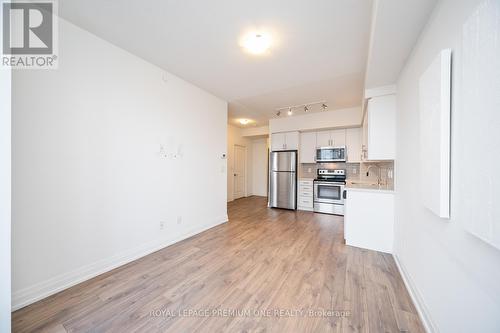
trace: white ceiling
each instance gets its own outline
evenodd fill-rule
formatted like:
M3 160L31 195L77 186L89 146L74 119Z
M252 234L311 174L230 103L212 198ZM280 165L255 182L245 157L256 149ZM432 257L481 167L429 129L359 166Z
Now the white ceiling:
M151 0L147 1L115 0L65 0L59 2L59 12L62 17L108 41L143 58L229 102L229 118L246 117L256 120L258 125L265 125L274 112L274 108L320 100L327 100L331 109L355 106L361 103L370 25L371 0L259 0L247 1L225 0L216 1L182 0ZM250 55L244 52L239 45L239 40L244 33L255 28L269 31L275 41L268 55L260 57Z
M367 62L369 66L377 66L380 59L368 61L368 49L372 16L372 0L258 0L248 1L226 0L210 1L188 0L150 0L146 1L118 0L65 0L59 2L59 14L64 18L106 40L200 87L229 102L229 121L233 123L239 118L249 118L255 121L251 126L266 125L269 118L273 117L276 108L317 101L326 100L330 110L361 105ZM274 41L269 54L260 57L247 54L240 48L239 39L250 30L263 30L271 34ZM392 3L403 2L418 13L419 3L429 3L435 0L384 0ZM411 21L412 12L399 5L406 13L399 22L419 23L421 19ZM371 57L379 52L372 47ZM396 61L394 66L398 66L402 61ZM310 112L321 110L318 106Z

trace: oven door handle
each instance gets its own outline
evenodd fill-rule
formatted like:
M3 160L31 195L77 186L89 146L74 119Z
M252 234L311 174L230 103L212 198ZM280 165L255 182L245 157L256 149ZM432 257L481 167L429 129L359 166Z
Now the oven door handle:
M315 181L314 184L315 185L327 186L334 187L344 186L344 184L333 183L327 182L319 182Z

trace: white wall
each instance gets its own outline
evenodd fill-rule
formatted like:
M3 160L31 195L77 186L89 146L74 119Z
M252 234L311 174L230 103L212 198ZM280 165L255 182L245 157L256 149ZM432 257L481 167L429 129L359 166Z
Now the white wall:
M11 324L11 71L0 66L0 332L10 332ZM3 17L2 8L4 7L0 5L0 17ZM0 45L3 45L2 34L0 34Z
M246 196L252 195L252 184L253 186L252 177L253 176L252 169L252 143L251 139L243 136L243 129L232 125L227 124L227 129L227 201L234 201L233 191L234 193L234 145L242 146L246 148Z
M469 190L480 196L484 192L474 188L461 189L461 178L466 177L477 177L479 182L485 176L498 177L497 173L488 175L476 174L475 169L465 170L460 166L472 156L478 166L486 162L487 158L461 149L465 140L478 140L479 145L498 140L499 132L485 129L479 120L476 124L463 123L464 111L461 107L461 41L462 25L481 1L477 0L448 0L439 2L434 11L398 81L397 147L395 253L431 325L438 332L500 332L500 251L464 231L464 217L474 215L473 211L465 212L459 205ZM422 205L420 198L418 169L419 163L419 142L418 79L440 50L450 47L453 51L452 114L451 220L440 219ZM495 151L491 151L497 160L490 168L491 172L496 172L500 161ZM489 204L498 205L498 201Z
M268 170L268 138L263 138L261 139L256 139L252 140L252 194L259 196L267 196Z
M291 116L290 117L285 115L279 118L274 118L269 120L269 133L273 133L289 131L306 130L340 127L353 127L361 125L362 117L362 111L361 107L353 107L355 108L342 109L304 114Z
M59 70L20 70L13 74L13 230L13 301L15 309L42 297L227 220L226 209L226 160L221 158L226 149L227 103L188 83L60 19L59 26ZM164 230L160 229L160 222L164 222ZM165 147L160 154L160 145Z
M269 126L263 126L259 127L253 127L243 128L242 131L242 135L248 137L267 136L268 136L269 132Z

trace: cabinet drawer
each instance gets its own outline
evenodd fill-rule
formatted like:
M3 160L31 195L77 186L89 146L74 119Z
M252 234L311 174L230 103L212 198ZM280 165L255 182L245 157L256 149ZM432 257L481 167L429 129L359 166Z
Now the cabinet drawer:
M312 192L313 190L313 186L309 185L299 185L299 192L303 191L306 192Z
M312 198L313 196L313 192L311 191L300 191L299 189L299 196L301 197L308 198Z
M312 207L313 205L313 201L312 197L310 198L299 197L298 200L298 204L299 206L308 207Z
M313 184L313 181L311 180L299 180L299 186L311 186L312 188Z

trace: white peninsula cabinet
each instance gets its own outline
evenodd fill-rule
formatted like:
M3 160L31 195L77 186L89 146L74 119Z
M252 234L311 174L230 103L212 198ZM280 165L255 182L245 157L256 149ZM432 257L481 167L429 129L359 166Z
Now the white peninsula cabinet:
M299 131L292 131L294 132L289 132L275 133L271 134L271 151L290 150L299 150Z
M388 160L394 160L396 148L396 96L392 94L383 96L373 97L369 99L365 116L363 122L363 160L371 161Z
M347 245L388 253L392 253L393 247L394 205L394 195L393 191L378 190L355 188L347 188L347 193L345 202L344 223L344 236Z

